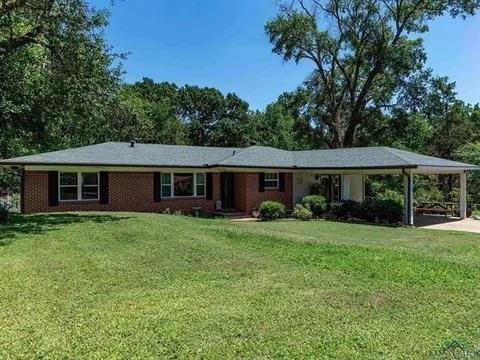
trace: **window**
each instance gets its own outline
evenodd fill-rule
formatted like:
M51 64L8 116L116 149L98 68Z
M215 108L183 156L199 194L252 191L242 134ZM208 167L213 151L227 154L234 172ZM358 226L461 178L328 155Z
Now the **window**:
M81 176L82 180L81 199L84 200L97 200L99 196L99 190L98 173L82 173Z
M59 173L59 195L60 201L68 201L91 200L98 200L99 196L99 180L98 173L87 173L65 172L63 173Z
M162 173L161 184L161 196L167 198L172 196L172 194L171 187L172 189L171 174L169 173Z
M194 196L194 174L190 173L174 173L174 196L179 197L185 197Z
M266 189L275 189L279 187L279 174L277 173L265 173L265 176L264 185Z
M78 200L78 173L60 173L60 189L59 193L60 197L60 200Z
M205 174L203 173L197 173L196 176L196 196L205 196Z
M161 194L162 198L181 197L204 197L206 194L206 177L205 173L162 173L161 180Z

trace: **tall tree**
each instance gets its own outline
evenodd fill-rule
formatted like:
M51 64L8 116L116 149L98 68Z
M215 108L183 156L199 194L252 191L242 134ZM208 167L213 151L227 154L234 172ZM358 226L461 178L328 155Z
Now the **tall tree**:
M203 88L188 85L181 88L179 92L178 113L182 122L188 127L188 142L193 145L228 146L244 146L249 144L250 115L247 103L234 94L227 94L225 97L219 90L211 88Z
M291 93L283 93L275 102L268 105L264 112L257 112L254 116L254 129L252 135L253 141L257 144L266 145L288 150L298 150L325 147L325 140L322 132L317 128L312 128L311 122L312 118L311 109L308 105L308 95L306 91L300 88Z
M249 110L249 104L240 98L236 94L228 93L224 99L223 106L223 110L220 117L217 122L213 125L211 134L210 145L219 146L230 146L239 147L249 145L251 141L252 127L251 129L252 124L251 120L252 116Z
M266 31L273 46L273 52L282 56L285 61L293 60L297 63L304 60L310 61L316 67L305 83L310 92L310 101L316 110L316 123L327 126L329 133L329 146L334 147L347 147L356 144L358 137L358 131L364 127L369 118L380 110L390 108L392 101L410 76L421 69L425 59L425 55L420 35L428 31L427 22L441 15L448 13L454 16L465 16L474 14L480 6L479 0L293 0L281 6L278 16L266 24Z
M179 102L178 109L180 117L183 123L187 124L189 136L189 143L193 145L205 145L209 144L212 130L215 124L217 123L223 112L224 98L219 90L211 88L202 88L195 86L187 86L180 89L179 96Z
M108 13L90 7L85 0L2 0L0 4L0 110L0 119L3 130L0 134L0 156L9 156L36 151L60 149L64 147L88 144L108 139L116 125L109 117L109 112L114 108L119 84L120 70L115 64L117 56L112 54L103 37L102 28L108 23Z
M120 94L120 97L130 111L129 115L130 119L127 126L123 128L121 138L126 139L139 138L145 141L167 144L184 144L187 140L187 130L185 125L181 121L178 115L179 89L175 84L167 83L157 83L147 77L141 81L131 85L124 85Z
M456 151L455 156L456 160L462 161L473 164L480 164L480 141L465 144L461 148ZM476 204L477 208L480 208L480 171L473 171L468 173L468 188L467 186L468 194L470 199L469 204Z

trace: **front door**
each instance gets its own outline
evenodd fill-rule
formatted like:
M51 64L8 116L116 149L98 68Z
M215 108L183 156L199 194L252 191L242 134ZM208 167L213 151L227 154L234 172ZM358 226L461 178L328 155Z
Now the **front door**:
M235 209L234 196L234 173L229 172L227 173L221 173L221 193L222 209Z

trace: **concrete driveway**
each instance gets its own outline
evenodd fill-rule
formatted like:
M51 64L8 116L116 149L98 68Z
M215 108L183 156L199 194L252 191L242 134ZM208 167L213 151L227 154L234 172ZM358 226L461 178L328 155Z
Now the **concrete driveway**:
M444 230L463 231L468 232L480 233L480 221L470 218L462 220L458 218L447 218L443 216L416 216L414 220L415 220L415 226L419 228L433 229Z

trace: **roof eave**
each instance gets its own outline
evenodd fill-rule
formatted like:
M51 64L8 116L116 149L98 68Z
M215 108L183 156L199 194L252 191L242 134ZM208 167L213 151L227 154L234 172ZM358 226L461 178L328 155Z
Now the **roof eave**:
M104 167L149 167L156 168L160 167L173 168L209 168L213 167L207 164L197 165L173 165L165 164L161 165L153 164L120 164L98 163L87 163L65 162L50 163L48 162L16 162L8 163L0 161L0 166L18 167L19 166L81 166Z
M21 162L0 162L0 166L5 167L28 166L90 166L113 167L149 167L156 168L160 167L175 168L220 168L224 167L233 168L269 169L300 170L363 170L374 169L378 170L385 169L413 169L419 167L415 165L367 166L338 167L326 166L319 167L313 166L265 166L253 165L213 164L183 165L161 164L130 164L126 163L122 164L102 163L67 162Z

